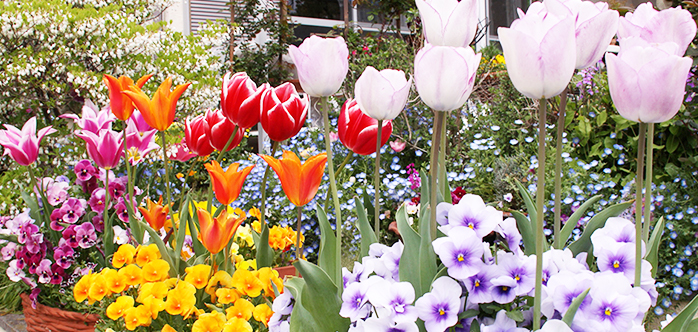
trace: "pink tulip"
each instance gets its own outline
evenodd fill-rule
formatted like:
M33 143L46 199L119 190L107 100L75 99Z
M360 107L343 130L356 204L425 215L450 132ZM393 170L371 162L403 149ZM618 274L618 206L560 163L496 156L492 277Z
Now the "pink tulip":
M596 2L577 0L545 0L544 4L548 11L558 16L570 16L575 19L576 63L576 69L582 69L598 62L606 51L618 28L618 21L619 15L617 11L608 9L608 4L605 2Z
M622 40L629 37L639 37L650 43L658 43L675 42L678 46L676 55L681 56L684 54L688 46L696 35L696 24L689 11L677 7L658 11L654 9L652 4L649 2L638 6L634 13L628 13L620 19L618 30L618 36L622 44Z
M147 132L142 135L138 132L131 132L129 133L127 128L127 138L126 136L128 157L130 164L135 165L139 163L149 152L159 148L159 145L155 143L155 135L158 131L154 129Z
M314 97L330 96L335 94L341 86L348 71L348 49L343 37L329 38L324 38L314 35L305 39L299 47L293 45L289 46L289 54L297 69L299 81L305 93Z
M239 72L231 76L230 73L226 73L223 82L221 96L221 108L223 113L228 119L242 128L251 128L259 122L260 106L260 95L256 93L257 89L256 85L248 76L245 72Z
M396 141L392 141L389 143L391 148L396 152L398 152L398 153L404 150L406 146L406 142L399 140L394 140Z
M122 134L108 129L102 129L96 134L89 131L82 131L75 134L87 142L87 152L91 159L100 167L108 170L117 166L122 156L124 147L123 146Z
M405 73L399 70L387 69L379 71L369 65L355 83L355 98L359 108L365 114L377 120L391 120L398 116L405 106L408 98L411 86L412 78L408 79L405 78Z
M37 160L40 141L45 136L57 131L50 126L40 129L37 135L36 126L36 117L31 117L24 125L21 130L9 124L5 124L6 130L0 130L0 143L4 148L4 155L10 155L11 158L21 165L28 166Z
M262 97L262 109L260 121L264 130L272 141L283 141L296 135L304 125L307 115L309 107L309 101L307 96L301 97L297 92L293 84L287 82L275 88L266 87Z
M127 121L127 133L137 132L143 135L150 131L157 130L153 128L149 125L145 121L140 111L135 108L133 112Z
M88 131L96 134L103 129L111 129L111 123L116 119L112 112L107 108L100 110L92 101L88 99L83 106L82 111L82 117L80 118L73 114L65 114L58 116L61 118L71 119L84 131Z
M416 4L419 11L424 29L425 38L427 42L433 45L443 46L466 47L471 43L476 33L478 20L478 8L476 0L416 0Z
M678 56L671 52L677 48L673 43L668 43L674 47L661 49L657 47L645 46L622 47L619 56L607 52L606 59L608 71L608 80L610 93L617 110L626 119L637 122L650 123L659 123L671 119L678 111L682 103L685 92L686 81L692 62L691 58Z
M466 102L472 91L475 79L476 72L480 62L481 54L475 54L472 48L427 45L416 54L414 74L416 88L422 100L431 108L438 111L449 111L459 108Z
M575 22L572 17L559 17L551 13L546 12L542 3L534 2L529 8L526 14L520 13L521 18L514 21L509 28L499 27L498 31L509 76L516 89L524 95L533 99L549 98L557 95L562 92L569 82L574 72L576 61Z

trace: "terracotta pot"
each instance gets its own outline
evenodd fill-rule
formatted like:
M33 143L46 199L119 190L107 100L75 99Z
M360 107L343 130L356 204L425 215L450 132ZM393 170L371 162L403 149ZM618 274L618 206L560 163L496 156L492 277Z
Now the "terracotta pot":
M283 279L287 276L300 276L299 274L297 275L297 272L295 266L291 265L279 267L272 268L277 271L278 271L279 275L280 278Z
M24 314L28 332L75 332L91 332L95 331L94 325L99 319L99 315L80 313L50 307L37 303L36 309L32 308L30 297L26 294L21 294Z

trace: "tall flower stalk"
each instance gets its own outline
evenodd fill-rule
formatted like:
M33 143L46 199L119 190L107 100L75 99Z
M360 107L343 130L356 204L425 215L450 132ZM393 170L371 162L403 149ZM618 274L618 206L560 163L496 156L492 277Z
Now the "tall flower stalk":
M374 230L376 238L380 243L380 183L380 158L381 150L381 135L383 124L383 120L379 118L378 122L376 144L376 153L374 173L374 188L375 192L374 215Z
M635 214L636 219L635 226L635 272L634 287L641 287L642 245L642 229L643 213L642 190L643 189L642 182L644 177L643 173L644 169L645 137L647 129L647 123L640 122L639 127L638 146L636 180L636 191Z
M648 123L647 132L646 161L646 167L645 190L644 194L645 196L645 200L644 204L645 206L643 230L643 239L646 243L649 239L649 229L651 222L651 216L652 196L651 192L652 190L653 164L653 151L654 123Z
M545 150L546 124L546 107L547 103L546 98L541 98L539 102L539 107L538 158L536 206L535 242L536 262L536 268L534 304L533 326L533 330L540 329L540 324L542 297L542 278L543 256L545 236L543 222L544 224L545 180L545 174L546 154Z
M330 127L329 116L328 97L322 97L321 100L324 128L324 137L327 155L328 173L329 173L330 189L332 195L335 212L336 228L336 257L341 257L342 229L341 207L338 196L333 159L332 146L330 138ZM334 274L333 280L341 280L341 265L337 263L335 271L325 271L329 274ZM337 287L340 295L342 291L342 287Z
M445 112L435 111L434 120L434 124L432 136L432 145L430 165L430 183L429 188L430 196L429 200L430 210L430 233L432 242L436 237L437 232L436 211L437 192L438 192L437 182L439 166L438 160L439 160L441 136L445 118Z
M565 115L568 89L566 87L561 94L558 115L556 142L555 176L554 177L554 228L553 247L561 250L565 243L566 239L561 239L560 233L561 227L561 186L562 142L565 124Z

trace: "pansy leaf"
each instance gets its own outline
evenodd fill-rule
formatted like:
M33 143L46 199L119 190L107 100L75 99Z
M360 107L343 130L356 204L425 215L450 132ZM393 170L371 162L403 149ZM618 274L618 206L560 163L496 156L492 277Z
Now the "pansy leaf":
M367 256L370 248L371 244L378 242L376 238L375 233L370 224L367 217L366 211L363 205L357 196L355 199L356 204L357 220L357 227L359 230L361 237L361 249L360 253L361 257Z

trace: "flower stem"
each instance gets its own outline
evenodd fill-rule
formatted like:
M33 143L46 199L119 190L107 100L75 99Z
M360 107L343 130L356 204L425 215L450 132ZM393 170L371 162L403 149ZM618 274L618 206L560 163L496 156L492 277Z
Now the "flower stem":
M567 98L567 86L560 95L560 101L558 115L556 142L555 176L554 177L554 226L553 247L557 249L561 249L567 239L560 239L561 221L561 185L562 145L563 135L565 128L565 117Z
M639 129L637 162L636 181L636 191L635 214L636 220L635 224L636 230L636 234L635 242L636 246L635 255L635 272L634 287L640 287L641 283L641 267L642 259L641 255L642 235L642 217L643 211L642 192L643 186L642 186L644 166L645 138L647 127L647 123L639 123Z
M439 174L440 178L437 180L441 182L441 189L444 201L448 201L451 196L447 181L446 163L447 143L446 136L447 124L443 123L441 131L440 148L438 156Z
M329 171L330 189L332 193L335 211L336 229L337 238L336 245L336 256L338 260L341 256L342 234L342 226L341 209L338 195L333 162L332 149L330 137L330 128L328 102L328 97L322 97L321 101L324 124L324 138L326 147L328 167ZM341 281L341 264L336 264L335 271L326 271L329 275L334 276L330 279ZM341 283L337 286L340 297L343 290Z
M128 199L124 201L127 207L127 212L129 217L129 221L135 220L134 205L135 200L133 196L134 192L133 175L132 168L130 164L128 155L127 136L126 127L124 127L123 131L124 159L125 163L127 172L127 189ZM133 234L139 243L143 238L141 228L134 225L138 224L135 222L129 225ZM124 121L124 125L127 126L126 121Z
M438 156L440 151L440 147L442 128L445 117L445 112L435 111L434 124L432 135L432 140L430 168L430 182L429 186L430 196L429 200L430 212L430 226L431 238L432 242L436 237L437 232L436 213L437 189L438 168L439 170L438 161Z
M297 217L296 238L296 259L301 261L302 257L302 251L300 242L301 236L301 225L302 211L302 207L298 205L297 210Z
M273 253L268 242L268 227L266 221L266 186L269 174L271 169L269 165L267 165L263 177L262 182L260 185L260 190L262 195L261 199L260 220L260 242L256 257L258 266L258 268L265 267L271 267ZM271 151L270 154L273 157L279 145L278 141L272 141Z
M648 123L647 135L646 158L646 165L645 194L645 207L643 229L643 238L646 243L649 239L649 229L651 222L651 216L652 196L651 192L652 188L653 166L653 147L654 127L654 123Z
M536 277L534 303L533 330L538 330L540 327L542 296L542 272L544 243L545 239L543 223L544 219L545 185L545 174L546 152L545 145L546 131L547 99L541 98L539 102L539 129L538 136L539 140L538 153L537 189L536 200L536 213L537 217L535 229Z
M231 135L221 151L219 153L215 161L220 164L222 157L234 139L239 126L235 125L234 127L233 134ZM208 196L207 205L207 209L209 213L211 212L213 195L213 182L211 181L208 189L208 193L207 198Z
M346 165L350 162L354 155L354 152L353 152L349 150L347 155L343 161L339 166L335 172L335 177L338 177L341 173ZM324 206L326 210L331 196L329 193L328 193L325 198Z
M375 165L374 172L374 188L375 192L374 215L374 230L377 241L380 243L380 179L380 160L381 138L383 123L383 119L377 120L378 124L377 130L376 151Z
M165 181L166 193L167 197L165 202L170 208L168 212L170 218L172 221L172 217L171 196L169 170L167 154L166 150L167 146L165 136L165 131L159 131L159 133L161 140L163 155L163 160L165 172L164 183ZM177 231L176 224L172 223L175 232Z
M105 201L103 215L104 230L105 237L104 241L105 247L105 251L107 255L111 255L113 252L113 230L110 223L108 211L110 199L109 180L109 169L105 169Z

